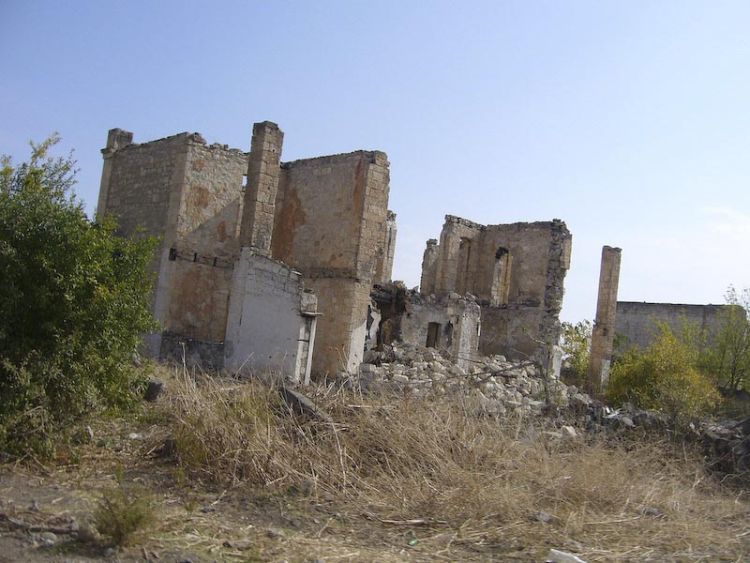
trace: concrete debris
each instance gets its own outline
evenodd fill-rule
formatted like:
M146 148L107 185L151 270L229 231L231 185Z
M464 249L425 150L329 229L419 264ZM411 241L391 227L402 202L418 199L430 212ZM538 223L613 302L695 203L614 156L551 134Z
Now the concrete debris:
M303 394L290 388L280 387L280 393L282 398L289 407L294 413L312 418L321 422L332 423L331 417L320 409L317 406L313 401Z

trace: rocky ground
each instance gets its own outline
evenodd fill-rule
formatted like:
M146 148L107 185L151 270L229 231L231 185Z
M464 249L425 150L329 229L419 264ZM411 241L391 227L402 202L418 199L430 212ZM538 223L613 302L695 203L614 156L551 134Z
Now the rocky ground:
M474 413L496 416L543 417L560 431L574 436L577 432L626 432L630 430L665 432L675 432L674 425L662 412L637 409L628 405L621 408L612 408L594 399L574 386L565 385L560 379L546 376L532 361L508 361L504 356L482 357L458 365L436 350L397 343L385 352L369 351L357 377L347 379L348 384L365 392L387 388L410 393L417 397L432 394L461 394ZM728 476L750 470L750 418L695 421L679 431L703 446L708 464L712 469Z

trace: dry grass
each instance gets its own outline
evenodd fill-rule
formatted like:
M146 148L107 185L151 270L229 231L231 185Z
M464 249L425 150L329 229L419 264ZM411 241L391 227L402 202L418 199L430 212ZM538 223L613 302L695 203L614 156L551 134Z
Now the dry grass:
M190 376L177 370L169 384L170 396L165 409L183 469L199 479L231 486L259 487L276 492L302 491L313 501L334 503L356 520L372 520L386 526L426 530L420 547L437 554L459 548L482 554L542 554L551 546L576 552L591 560L716 560L742 560L750 551L749 506L741 492L725 490L703 473L701 459L670 444L654 442L612 443L561 438L546 433L530 420L501 421L468 413L460 398L421 400L398 397L363 398L339 391L319 389L316 400L333 416L334 423L308 422L292 416L275 391L255 382L241 383Z

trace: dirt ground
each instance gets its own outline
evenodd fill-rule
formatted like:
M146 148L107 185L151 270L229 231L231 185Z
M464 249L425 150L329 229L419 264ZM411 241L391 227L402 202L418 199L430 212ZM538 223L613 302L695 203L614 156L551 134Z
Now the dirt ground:
M421 561L496 560L543 561L543 552L528 553L512 542L496 537L462 536L461 531L451 529L437 521L404 521L380 520L375 514L364 512L353 514L325 499L312 499L303 491L288 490L285 494L271 494L242 487L215 491L199 482L190 482L172 462L162 460L155 448L162 438L159 427L120 421L108 421L96 427L92 443L75 449L76 460L60 458L55 463L43 464L32 460L0 466L0 562L158 561L163 562L264 561L316 562L347 561ZM116 548L92 531L91 520L104 492L117 487L116 473L122 470L125 481L138 484L151 493L156 519L124 547Z

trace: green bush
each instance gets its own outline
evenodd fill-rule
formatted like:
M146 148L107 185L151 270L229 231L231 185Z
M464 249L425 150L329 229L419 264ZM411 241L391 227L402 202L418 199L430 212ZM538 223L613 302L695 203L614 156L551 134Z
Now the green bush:
M715 406L720 400L720 396L710 380L698 370L699 350L674 335L666 324L659 324L660 334L646 351L630 350L613 365L607 390L607 399L616 404L630 402L639 407L649 409L658 409L668 414L676 422L682 422L705 413Z
M713 345L705 355L703 363L707 372L712 374L719 386L730 391L735 391L747 388L750 378L750 289L746 288L740 292L730 286L725 296L728 307L724 308L720 315L720 325Z
M138 381L130 361L142 334L155 326L149 310L152 276L146 272L156 244L150 238L126 239L116 236L114 221L90 222L72 192L76 170L72 156L53 158L47 152L59 139L56 135L39 145L32 144L31 160L15 167L9 157L3 157L0 175L0 348L0 451L19 453L30 447L49 451L54 434L88 412L103 406L125 406L132 402Z
M574 324L566 322L562 322L562 334L561 347L563 351L563 368L561 374L565 382L582 388L586 386L592 331L592 323L587 319Z

